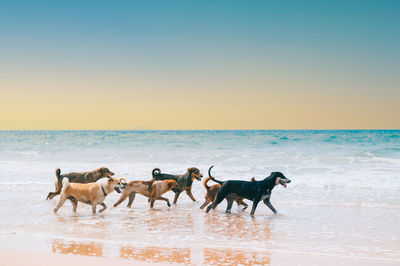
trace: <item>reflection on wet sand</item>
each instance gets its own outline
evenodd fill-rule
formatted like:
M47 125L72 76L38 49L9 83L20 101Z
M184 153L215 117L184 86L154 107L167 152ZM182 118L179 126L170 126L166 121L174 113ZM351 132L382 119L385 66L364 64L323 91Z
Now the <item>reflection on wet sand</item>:
M241 251L230 250L216 249L212 249L204 248L204 264L209 265L266 265L270 265L271 260L269 253L264 253Z
M103 256L103 245L99 243L92 243L94 242L84 244L75 242L75 241L53 240L52 243L52 252L56 253L67 254L81 255L90 256Z
M182 211L178 211L175 215L168 215L167 212L169 210L156 209L152 209L146 216L143 222L144 222L146 226L149 230L156 229L164 228L169 230L172 229L177 228L181 230L185 228L190 228L191 230L194 226L194 220L191 213L186 211L187 210ZM170 227L173 226L173 228Z
M144 248L124 247L120 247L120 257L122 258L136 260L141 261L161 263L175 263L190 264L190 257L191 251L187 248L162 248L152 247Z
M265 243L270 239L271 235L271 220L268 219L244 218L240 216L216 215L209 215L204 217L205 234L215 238L216 234L218 239L224 238L223 239L239 241L243 239L259 240Z
M267 219L245 218L240 216L228 215L210 215L205 217L204 221L205 227L205 234L209 236L217 241L222 239L230 241L238 241L244 244L249 240L253 241L256 240L267 244L271 236L271 220ZM225 249L216 249L204 248L204 253L203 262L207 265L214 265L218 264L225 265L236 265L240 264L245 265L269 265L271 260L269 252L253 252L237 250L229 248Z

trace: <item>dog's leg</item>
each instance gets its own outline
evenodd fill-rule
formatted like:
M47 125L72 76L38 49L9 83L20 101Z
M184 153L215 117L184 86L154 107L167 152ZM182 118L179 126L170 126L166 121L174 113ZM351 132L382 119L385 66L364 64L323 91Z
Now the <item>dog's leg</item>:
M150 200L150 208L153 208L155 200L156 199L152 198Z
M160 197L156 199L158 200L162 200L167 202L168 207L172 206L170 204L170 203L168 199L164 197Z
M131 208L131 206L135 198L136 193L135 192L131 192L129 195L129 200L127 206L129 208Z
M201 205L200 209L202 209L208 205L211 201L209 198L206 198L205 203L204 201L203 205Z
M47 197L46 200L50 200L61 193L62 186L61 183L60 184L57 180L54 184L55 186L55 192L50 192Z
M223 187L221 187L218 191L215 201L207 207L206 212L207 214L211 209L215 209L222 201L226 197L227 193L225 192Z
M238 206L242 205L245 207L242 208L242 212L243 211L248 208L248 204L244 202L242 198L237 199L236 201L238 205Z
M232 198L227 198L227 203L228 201L227 206L226 213L231 213L231 209L234 201Z
M253 200L252 209L250 215L254 215L254 213L260 200L261 200L261 197L258 197Z
M46 200L50 200L57 195L55 192L49 192L48 196L47 196Z
M67 199L67 197L63 194L61 194L58 202L56 207L55 207L53 211L55 212L53 213L57 213L58 209L62 206Z
M178 190L175 194L174 200L173 204L176 204L179 196L181 192L179 191Z
M94 202L92 205L92 211L93 215L96 214L96 205Z
M191 191L189 188L187 191L186 189L186 194L194 201L192 202L196 202L196 200L191 192Z
M103 202L104 203L100 203L100 204L103 208L99 210L99 213L101 213L107 209L107 207L105 203Z
M263 202L271 209L274 214L277 214L277 211L276 210L272 205L268 196L267 198L265 198Z
M61 193L61 189L58 190L54 191L56 192L49 192L48 196L47 196L46 200L50 200L53 199L53 198Z
M125 200L126 200L126 198L130 195L127 193L123 193L125 192L124 190L121 194L121 195L119 199L113 206L114 207L116 207Z
M73 212L76 213L78 202L79 201L74 200L76 201L70 200L73 206Z

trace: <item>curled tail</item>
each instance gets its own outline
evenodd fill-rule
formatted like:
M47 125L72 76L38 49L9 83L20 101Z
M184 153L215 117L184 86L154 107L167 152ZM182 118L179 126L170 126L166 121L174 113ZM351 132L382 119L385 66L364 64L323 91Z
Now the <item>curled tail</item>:
M211 181L210 177L207 177L203 182L203 184L207 191L211 188L207 185L207 184L210 179Z
M162 171L158 168L154 168L152 171L152 175L153 179L155 176L160 174L161 172Z
M61 175L61 171L60 168L57 168L55 172L55 174L59 183L61 183L63 178Z
M68 188L69 184L69 179L66 177L62 179L62 186L61 193L64 193L67 188Z
M209 178L215 182L221 184L221 186L223 182L215 179L211 176L211 169L215 166L211 166L208 171Z

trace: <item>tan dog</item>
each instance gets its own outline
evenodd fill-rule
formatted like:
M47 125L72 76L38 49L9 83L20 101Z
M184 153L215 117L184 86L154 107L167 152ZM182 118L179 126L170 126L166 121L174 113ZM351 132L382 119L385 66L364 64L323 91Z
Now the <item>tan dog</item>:
M59 200L54 210L55 214L58 210L64 203L68 199L70 199L73 205L73 212L75 213L77 208L78 202L81 202L92 205L92 211L95 215L97 205L101 205L103 208L99 212L103 212L107 207L103 202L107 195L115 190L119 193L121 193L120 189L124 189L126 183L123 178L119 179L114 178L110 177L103 179L99 180L94 183L85 184L75 183L69 183L69 179L65 177L62 181L62 187Z
M50 199L50 200L61 192L62 182L63 178L67 177L68 178L70 182L77 183L83 183L83 184L87 183L96 182L98 179L114 175L114 173L109 170L109 169L105 167L102 167L95 170L87 172L72 173L62 174L61 176L61 171L58 167L55 172L57 179L55 183L55 192L50 192L47 197L46 199Z
M202 209L215 200L218 190L221 186L220 184L215 184L211 186L208 186L207 184L210 179L211 181L210 177L207 177L203 182L203 184L206 190L205 201L200 208L201 209ZM235 200L238 205L238 206L242 205L244 206L242 210L243 212L248 206L249 205L242 200L245 198L241 197L237 197L233 200ZM251 181L255 181L255 178L253 177L252 176Z
M162 200L167 202L168 207L171 207L168 199L160 196L163 194L173 189L178 187L178 183L173 180L164 180L160 181L152 180L150 181L132 181L127 184L126 183L126 187L122 193L120 199L113 205L116 207L125 200L129 196L128 206L130 208L135 198L136 192L144 196L149 198L150 206L152 209L155 200Z

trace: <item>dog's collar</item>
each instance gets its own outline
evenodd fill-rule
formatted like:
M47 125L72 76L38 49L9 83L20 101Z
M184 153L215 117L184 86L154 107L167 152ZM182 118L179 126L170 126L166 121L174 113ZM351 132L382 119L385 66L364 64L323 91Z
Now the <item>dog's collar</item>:
M105 195L103 196L107 196L107 194L104 189L103 186L101 186L103 194Z

